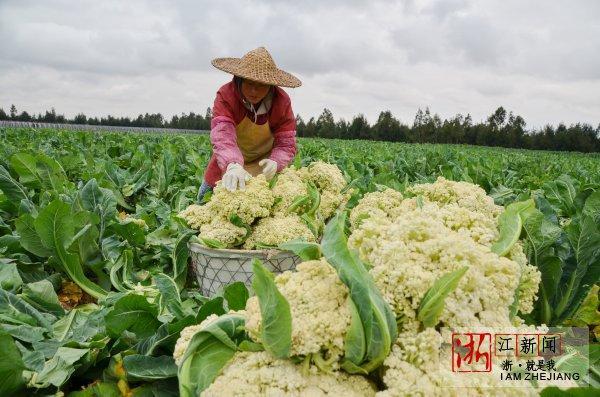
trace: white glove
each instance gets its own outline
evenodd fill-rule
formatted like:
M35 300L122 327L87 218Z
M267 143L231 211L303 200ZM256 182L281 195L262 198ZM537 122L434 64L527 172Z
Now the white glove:
M243 167L243 166L237 163L230 163L227 167L226 171L222 179L222 183L225 188L230 191L235 191L239 186L240 191L245 189L245 182L249 180L251 176Z
M267 180L270 180L275 174L277 170L277 164L275 161L268 159L262 159L264 160L260 160L258 164L262 168L262 172L265 176Z

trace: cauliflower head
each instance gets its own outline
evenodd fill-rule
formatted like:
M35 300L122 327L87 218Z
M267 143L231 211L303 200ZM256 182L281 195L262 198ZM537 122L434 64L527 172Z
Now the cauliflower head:
M211 239L223 243L228 248L238 245L247 232L245 228L237 226L228 221L221 218L214 218L210 223L202 225L200 228L200 233L198 237Z
M324 352L327 360L335 361L344 353L344 338L351 319L348 303L348 289L340 280L334 268L323 259L303 262L297 265L296 271L287 271L275 277L275 282L279 290L290 304L292 319L292 338L291 355L306 355ZM258 342L260 341L261 324L262 320L258 300L255 296L248 300L246 307L246 328L251 338Z
M264 175L261 174L250 179L246 185L245 190L238 190L231 192L218 183L214 190L213 196L208 204L213 214L228 219L232 215L238 215L244 223L251 224L255 219L269 216L272 207L274 203L275 198Z
M351 195L349 192L344 193L336 192L329 190L325 190L321 193L320 200L319 211L323 219L327 219L333 216L336 210L341 207L345 206L349 199Z
M434 201L443 204L449 204L454 203L462 207L496 218L503 212L503 207L496 205L491 197L487 196L486 192L480 187L474 184L462 181L454 181L448 180L443 177L438 177L435 183L417 184L407 188L407 193L417 196L421 195L430 201Z
M356 206L351 210L349 218L352 228L358 227L361 222L367 218L374 217L384 217L395 218L397 215L397 209L401 204L403 200L403 195L399 192L388 187L386 190L367 193L361 198Z
M454 182L439 178L435 184L414 185L410 190L425 195L402 200L400 193L389 189L384 192L368 193L352 211L350 217L354 229L350 240L353 247L358 249L362 257L368 260L372 256L380 258L381 252L390 250L389 244L396 239L391 230L398 230L413 222L413 218L422 220L429 219L440 223L455 234L450 233L457 241L464 240L463 245L472 242L482 246L488 251L499 236L497 214L502 212L502 207L496 206L480 187L463 182ZM525 313L531 312L536 299L541 276L536 267L527 264L527 260L521 243L517 242L506 257L521 268L516 273L519 277L517 293L518 312ZM442 234L436 237L432 235L427 238L443 238ZM496 259L503 264L507 262L503 259ZM486 213L485 208L494 210ZM460 199L457 194L465 194ZM387 200L391 196L395 199ZM488 257L493 254L487 253Z
M214 219L216 214L213 211L212 207L208 204L202 205L193 204L189 206L184 210L179 213L178 216L185 220L191 228L198 230L204 225L210 223L212 219Z
M303 371L300 365L296 365L289 360L276 359L265 352L238 352L224 368L221 373L209 387L204 391L203 396L209 397L232 396L295 396L317 397L322 396L344 396L353 397L374 396L376 392L373 386L363 377L359 375L349 375L343 372L324 373L316 371L313 366L307 371Z
M340 169L334 164L327 163L322 161L316 161L299 170L302 179L313 182L317 188L321 193L326 190L339 193L347 184L346 180L343 175Z
M302 238L310 242L315 242L315 237L311 231L298 215L292 214L285 216L279 216L264 218L260 219L253 228L252 232L244 244L244 249L254 249L257 245L262 244L273 246L298 238Z
M419 305L426 292L440 276L468 265L468 270L461 279L457 289L448 295L440 320L444 326L452 327L467 326L510 326L509 312L520 277L520 266L509 258L500 257L484 246L447 227L442 221L417 208L392 221L378 218L367 219L350 236L349 245L358 250L361 258L371 264L370 272L373 276L376 284L406 329L418 329L419 323L416 318Z
M274 196L280 200L273 205L272 213L275 215L286 215L288 207L292 204L295 199L300 196L305 196L308 192L306 184L295 169L291 168L285 168L278 176L275 184L272 189Z

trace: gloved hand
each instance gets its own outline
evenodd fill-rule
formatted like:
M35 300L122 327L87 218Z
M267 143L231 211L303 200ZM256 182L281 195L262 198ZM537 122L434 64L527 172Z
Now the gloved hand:
M251 176L243 167L243 166L237 163L230 163L227 167L226 171L223 176L222 183L225 188L230 191L234 191L239 188L241 190L245 190L245 182L249 180Z
M262 172L265 176L267 180L270 180L275 174L277 170L277 164L275 161L268 159L262 159L264 160L260 160L258 164L262 168Z

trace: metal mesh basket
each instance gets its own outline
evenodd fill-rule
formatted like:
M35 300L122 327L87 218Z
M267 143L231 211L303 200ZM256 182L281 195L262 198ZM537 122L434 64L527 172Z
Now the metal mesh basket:
M276 274L289 270L293 270L301 260L298 256L291 252L273 249L267 250L249 250L215 249L209 248L197 243L190 243L189 247L193 270L196 275L201 292L205 296L211 296L228 284L238 281L244 282L250 288L253 274L252 265L253 259L260 259L266 268Z

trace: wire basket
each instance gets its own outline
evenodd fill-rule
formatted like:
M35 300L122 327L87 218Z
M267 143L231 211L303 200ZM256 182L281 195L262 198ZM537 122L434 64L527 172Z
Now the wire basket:
M201 292L205 296L209 297L220 291L225 286L234 282L241 281L250 289L253 275L252 263L255 258L261 260L265 267L275 274L289 270L293 270L301 260L298 256L291 252L274 249L264 250L249 250L217 249L209 248L197 243L189 243L189 247L193 271L196 275Z

